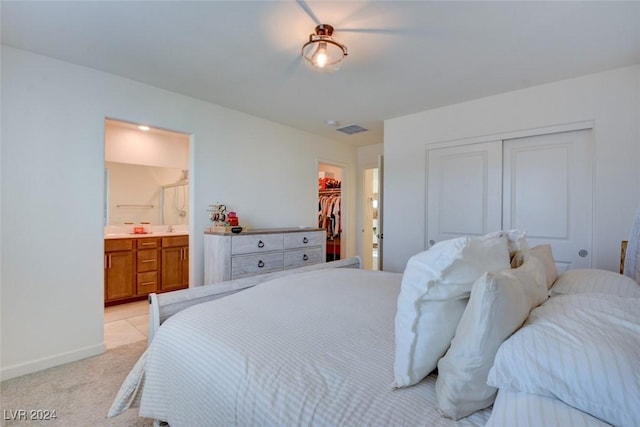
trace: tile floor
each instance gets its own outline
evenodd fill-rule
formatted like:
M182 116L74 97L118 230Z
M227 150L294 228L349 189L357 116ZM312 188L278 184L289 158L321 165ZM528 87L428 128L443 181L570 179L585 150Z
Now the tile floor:
M149 318L149 304L147 300L106 307L104 311L104 340L106 348L109 349L147 339L147 335Z

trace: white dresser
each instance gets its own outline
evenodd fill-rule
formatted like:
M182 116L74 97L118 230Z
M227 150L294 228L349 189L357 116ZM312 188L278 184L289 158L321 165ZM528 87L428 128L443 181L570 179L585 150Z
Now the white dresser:
M326 231L322 229L310 228L279 228L277 229L259 229L244 231L238 234L206 231L204 237L204 280L205 284L211 284L229 280L325 262L326 240Z

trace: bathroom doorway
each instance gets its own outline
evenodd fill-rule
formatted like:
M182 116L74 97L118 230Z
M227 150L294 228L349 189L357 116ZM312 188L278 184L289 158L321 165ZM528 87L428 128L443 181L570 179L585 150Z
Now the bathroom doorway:
M188 287L191 267L189 262L191 197L189 174L191 135L108 118L105 121L105 133L104 233L105 251L104 255L105 271L104 281L105 305L122 305L147 298L148 294L180 289Z

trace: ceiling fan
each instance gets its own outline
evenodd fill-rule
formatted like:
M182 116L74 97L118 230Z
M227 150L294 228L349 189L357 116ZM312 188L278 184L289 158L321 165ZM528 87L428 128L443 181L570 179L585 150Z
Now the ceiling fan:
M334 39L333 34L335 31L342 32L389 34L412 33L410 29L359 28L335 28L331 25L321 21L306 2L305 0L296 0L296 2L301 8L311 19L316 25L314 32L309 35L309 40L302 46L301 55L314 69L321 71L334 71L338 69L343 59L348 55L347 46Z
M309 41L304 44L302 48L302 57L310 63L312 67L318 68L322 70L336 70L344 58L348 55L347 51L347 47L343 44L333 39L332 35L334 30L333 26L326 24L318 24L315 28L315 34L310 34Z

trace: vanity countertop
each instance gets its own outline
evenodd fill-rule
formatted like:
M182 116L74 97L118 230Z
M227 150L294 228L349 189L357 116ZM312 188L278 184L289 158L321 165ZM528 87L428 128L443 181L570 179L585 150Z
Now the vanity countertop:
M183 236L188 235L188 232L183 231L179 231L171 232L166 231L164 232L159 232L137 233L113 233L104 235L104 239L112 239L135 238L145 238L162 237Z

